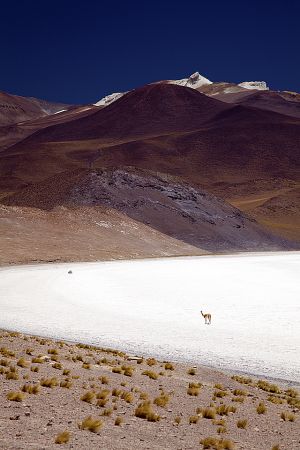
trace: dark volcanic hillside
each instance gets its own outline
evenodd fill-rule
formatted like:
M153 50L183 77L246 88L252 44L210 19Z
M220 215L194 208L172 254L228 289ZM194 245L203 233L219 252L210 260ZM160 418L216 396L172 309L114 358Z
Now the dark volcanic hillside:
M37 212L42 210L44 236L48 235L46 215L56 221L62 235L67 232L61 219L61 210L57 219L57 209L63 208L80 230L84 230L85 216L94 217L92 223L99 223L98 207L117 215L121 222L134 222L144 239L150 243L145 253L142 245L127 247L122 244L122 254L151 256L159 254L159 247L165 246L167 254L194 254L205 251L225 251L243 249L297 248L300 237L299 221L295 220L286 222L287 215L282 206L287 191L290 200L285 205L292 205L293 211L299 210L298 199L300 148L300 119L255 107L225 103L189 88L163 83L143 87L127 94L103 109L91 107L73 115L68 112L59 114L55 121L40 119L26 123L32 131L41 128L22 141L0 152L0 194L5 205L4 219L15 208L29 220L35 221ZM219 201L209 196L209 192L221 197L247 213L269 229L261 227L242 215L247 226L231 227L229 218L232 213L213 213L225 221L221 227L219 222L198 226L198 215L209 215ZM70 183L67 192L78 184L72 178L78 169L88 170L88 174L101 173L93 201L85 202L93 184L87 183L84 195L79 203L67 201L59 187ZM207 202L191 203L188 218L180 215L186 213L181 203L160 192L156 206L155 200L160 180L168 184L170 192L178 190L180 196L187 195L177 187L183 185L201 192L205 191ZM117 192L104 188L106 178L112 187L117 183L111 171L115 173L132 172L142 173L142 185L138 187L127 177L128 185L121 183ZM96 255L109 254L108 242L112 240L118 245L121 234L111 233L109 241L101 240L101 252ZM290 242L274 237L272 230L277 234L290 238ZM264 200L273 206L271 215L270 207L263 209ZM231 231L227 236L226 220ZM151 206L150 221L147 201ZM157 232L154 238L151 229ZM131 199L127 198L129 188ZM111 224L110 233L115 228ZM28 246L33 245L29 238Z

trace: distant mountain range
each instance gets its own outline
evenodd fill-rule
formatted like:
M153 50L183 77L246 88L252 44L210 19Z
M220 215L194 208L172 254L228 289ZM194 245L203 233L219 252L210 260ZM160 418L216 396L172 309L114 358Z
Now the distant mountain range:
M197 72L186 79L161 81L124 93L111 94L92 105L72 105L58 104L0 93L0 236L2 252L0 263L64 260L86 260L211 253L261 250L300 249L300 192L299 185L300 141L300 94L270 90L265 82L213 83Z

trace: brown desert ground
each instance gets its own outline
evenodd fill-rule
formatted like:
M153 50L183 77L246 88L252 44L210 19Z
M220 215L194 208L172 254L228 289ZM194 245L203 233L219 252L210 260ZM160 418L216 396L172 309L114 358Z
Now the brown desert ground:
M11 332L0 331L0 378L1 388L0 449L15 450L64 448L69 449L152 449L194 449L295 450L300 448L299 423L300 397L294 386L279 386L272 382L243 375L225 374L209 368L134 356L113 350L98 348L89 345L69 343Z

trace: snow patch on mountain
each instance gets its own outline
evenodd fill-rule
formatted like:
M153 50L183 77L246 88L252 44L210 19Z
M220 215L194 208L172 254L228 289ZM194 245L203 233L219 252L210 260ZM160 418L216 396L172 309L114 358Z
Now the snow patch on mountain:
M204 85L211 84L212 84L212 82L206 78L199 74L199 72L194 72L190 77L179 80L168 80L168 83L192 88L196 89Z
M94 104L96 106L106 106L113 102L117 100L125 94L127 92L122 93L118 92L119 93L113 93L104 97Z
M253 90L251 89L258 90L269 90L269 88L266 83L267 82L261 81L246 81L248 82L243 82L238 84L238 86L243 87L243 88Z

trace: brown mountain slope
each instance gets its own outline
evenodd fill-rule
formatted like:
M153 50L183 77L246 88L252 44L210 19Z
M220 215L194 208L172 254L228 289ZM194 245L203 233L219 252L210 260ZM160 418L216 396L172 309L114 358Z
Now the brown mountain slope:
M94 243L94 253L100 247L107 255L113 239L115 247L124 238L123 234L135 224L136 238L135 246L128 240L128 255L139 248L139 255L158 254L158 245L162 244L161 253L176 254L184 249L190 254L250 250L272 250L298 248L291 243L274 236L236 209L204 191L172 180L168 177L158 176L145 171L128 169L92 170L81 169L57 175L47 180L29 186L18 193L3 200L4 205L32 212L34 218L38 211L48 211L49 218L61 216L60 210L63 206L65 213L65 223L61 223L61 228L71 241L74 231L68 225L68 220L76 215L76 224L79 229L86 229L86 214L92 218L88 225L89 229L100 227L109 228L109 234L103 235L99 233L98 242ZM30 245L44 246L36 240L36 231ZM120 215L122 215L125 228L120 230ZM148 240L148 244L142 252L143 242ZM50 233L44 223L45 235ZM110 217L105 219L105 211ZM41 212L43 218L47 213ZM124 252L124 241L121 246Z
M214 97L222 101L229 103L242 104L246 106L250 106L261 109L275 112L293 117L300 118L300 95L293 95L288 93L284 93L271 91L252 91L248 92L228 93L215 95Z
M14 207L40 208L40 189L51 197L56 195L60 198L59 182L50 177L79 168L105 169L110 168L124 169L129 166L146 172L146 179L150 171L162 178L169 177L170 186L174 186L180 180L200 191L204 189L228 200L239 193L246 197L252 193L259 193L262 186L267 183L272 191L280 181L281 187L296 186L299 179L300 120L273 112L245 106L227 104L206 96L192 89L163 83L148 86L129 93L105 108L78 119L48 127L33 134L21 142L0 153L0 175L5 182L0 186L2 197L18 192L15 196L10 197L9 204ZM218 227L218 233L212 223L204 233L203 223L199 229L188 221L183 224L174 219L174 228L162 228L167 219L163 213L167 199L164 195L160 200L157 217L153 212L151 221L146 225L173 239L187 243L195 248L216 251L257 248L264 248L265 242L262 237L266 231L258 227L254 238L252 227L246 227L248 235L244 235L234 229L234 235L227 236L226 228ZM128 219L142 221L149 213L143 208L139 211L139 196L137 206L128 208L124 205L119 209ZM111 193L113 203L112 208L117 211L120 203L121 193L116 197ZM294 248L294 244L279 241L275 243L283 248ZM267 232L267 248L274 244L273 237ZM277 232L280 218L275 217L276 224L267 224ZM299 233L295 231L293 239L300 239ZM50 206L61 205L61 199ZM152 199L152 190L146 194ZM89 210L94 208L93 203L88 205ZM46 183L44 191L41 182ZM193 214L197 212L196 203ZM235 242L238 236L243 236Z

